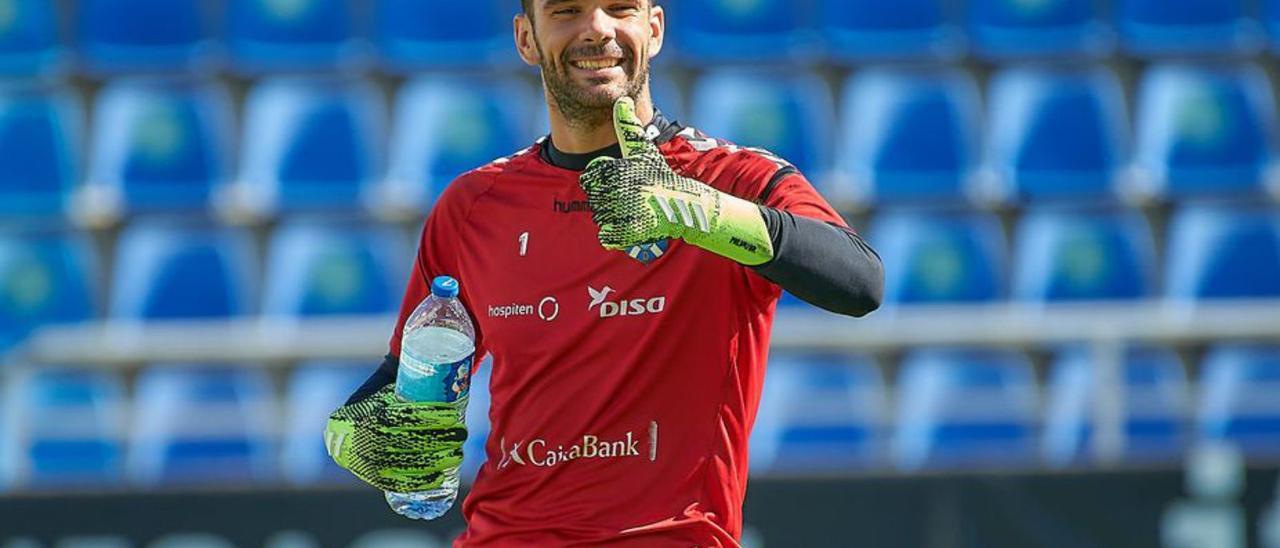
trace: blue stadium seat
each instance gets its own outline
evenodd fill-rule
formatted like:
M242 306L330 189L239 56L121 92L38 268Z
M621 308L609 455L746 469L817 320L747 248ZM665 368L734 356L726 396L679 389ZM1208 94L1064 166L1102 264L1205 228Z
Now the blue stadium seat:
M1099 13L1097 2L1090 0L1053 0L1029 2L1018 0L974 0L969 3L968 19L969 33L975 50L985 57L993 58L1069 56L1073 57L1092 56L1109 52L1113 43L1113 37Z
M287 317L310 316L387 314L398 310L409 267L405 258L405 251L413 248L401 232L388 228L330 224L310 221L293 221L278 228L271 241L266 274L264 314Z
M334 69L353 65L360 58L362 43L357 40L356 5L350 0L228 0L227 5L226 38L233 63L237 70L253 73L272 71Z
M1085 71L1059 71L1040 69L1009 69L993 77L990 91L986 164L1002 182L1001 194L1021 200L1104 201L1114 197L1117 176L1127 164L1128 126L1122 86L1110 71L1101 68Z
M904 470L955 468L1010 468L1033 464L1037 457L1038 394L1030 362L1023 356L1012 352L973 350L931 349L912 352L904 359L898 382L897 425L893 446L895 465Z
M533 113L529 89L514 81L454 79L433 75L415 80L402 87L396 105L395 125L392 135L387 184L399 191L395 203L399 205L412 204L416 211L432 202L455 177L515 152L533 143L534 135L529 123Z
M226 369L170 364L154 366L143 371L136 382L134 420L131 430L131 453L127 462L130 478L139 485L235 485L269 481L275 477L277 463L272 438L277 418L270 379L262 369Z
M473 481L482 465L487 461L486 447L491 428L488 414L491 400L490 391L490 382L493 362L490 356L485 359L477 369L473 370L465 420L468 431L468 438L464 446L464 457L460 477L465 484Z
M1238 446L1247 456L1274 458L1280 455L1280 398L1275 397L1280 389L1280 349L1273 346L1225 345L1212 349L1203 361L1198 402L1197 430L1202 439L1230 442Z
M33 330L44 325L86 321L96 317L96 310L93 285L98 278L98 266L91 244L85 239L55 235L44 235L3 232L0 236L0 354L22 340Z
M83 112L80 102L70 90L61 89L49 91L6 86L0 90L0 217L52 218L62 215L67 195L80 177L80 147L82 139Z
M753 472L833 471L875 467L883 463L886 449L884 426L887 414L887 398L883 379L874 362L865 358L845 358L822 356L775 356L770 359L759 410L752 436L750 465Z
M1264 0L1262 10L1262 17L1270 35L1273 50L1280 49L1280 0Z
M1174 199L1261 193L1274 149L1276 132L1276 117L1271 87L1264 72L1254 65L1199 66L1167 64L1150 68L1139 85L1136 124L1136 166L1147 181L1147 192L1166 194Z
M824 82L813 74L739 70L722 70L708 73L696 83L692 92L692 113L697 126L711 136L728 140L742 146L764 148L794 165L818 185L830 169L830 143L834 110L829 90Z
M4 446L7 474L14 484L37 488L46 487L99 486L115 484L122 480L126 423L125 385L118 377L105 372L52 368L24 370L13 375L6 391L7 442Z
M1131 53L1148 56L1181 55L1204 53L1246 53L1254 51L1261 43L1261 29L1247 14L1244 0L1122 0L1116 8L1119 28L1123 45Z
M231 134L234 122L230 95L224 88L214 85L194 85L170 81L148 80L120 80L111 83L99 93L94 123L89 182L113 189L121 197L127 208L134 211L173 210L196 211L205 209L209 203L211 190L225 181L228 175Z
M1181 300L1201 300L1243 298L1280 298L1280 214L1270 211L1223 205L1187 207L1176 213L1170 224L1168 240L1169 260L1166 269L1165 292L1168 297Z
M842 135L837 137L841 167L861 192L873 194L873 199L884 202L909 202L928 201L949 203L966 198L966 186L978 152L980 113L977 87L970 76L960 71L905 71L890 69L870 69L857 72L846 84L843 100Z
M213 54L210 15L206 4L198 0L80 0L78 8L78 43L80 56L88 70L96 72L168 71L206 68Z
M55 5L48 0L5 0L0 6L0 55L0 75L11 76L32 76L57 72L63 67L67 53L59 35L59 26Z
M339 363L316 362L299 365L290 376L285 397L287 405L281 451L281 471L286 480L297 485L307 485L320 483L355 482L355 476L338 467L329 456L325 448L323 434L328 416L343 403L372 373L373 367Z
M118 241L110 314L113 318L127 320L212 319L245 315L255 312L255 252L249 234L229 230L191 229L178 224L159 221L140 221L124 229Z
M1183 364L1176 354L1166 349L1136 348L1127 351L1122 364L1123 386L1121 391L1123 422L1123 458L1130 462L1171 461L1180 457L1188 442L1187 429L1190 412L1189 389ZM1074 347L1060 353L1054 363L1049 377L1044 432L1045 459L1053 466L1064 467L1092 461L1096 444L1098 398L1101 386L1092 349L1087 347Z
M690 63L710 63L733 62L744 63L806 61L814 59L820 50L819 36L812 26L813 0L788 1L784 0L714 0L692 1L673 2L669 10L668 41L674 48L678 57Z
M425 2L421 0L378 0L375 9L375 41L384 64L393 70L408 71L431 68L471 68L475 66L516 65L521 62L512 43L511 21L519 4L505 0L484 0L464 2Z
M1005 234L997 218L980 214L951 214L923 211L887 211L875 219L869 232L872 244L882 257L886 274L884 301L886 305L928 304L994 301L1003 298L1007 266Z
M892 4L875 0L822 0L820 18L825 36L828 56L836 60L851 61L891 58L946 58L955 56L962 50L961 35L949 10L949 2L942 0L901 0Z
M1041 303L1064 301L1085 301L1142 299L1152 296L1156 272L1154 240L1149 226L1137 212L1105 213L1068 209L1040 208L1027 211L1020 221L1015 256L1016 263L1013 284L1013 297L1021 301Z
M367 82L301 78L279 78L262 82L251 90L246 100L242 146L241 181L247 185L251 207L290 210L319 209L347 209L360 202L362 187L372 181L381 168L381 140L385 132L385 108L380 93Z

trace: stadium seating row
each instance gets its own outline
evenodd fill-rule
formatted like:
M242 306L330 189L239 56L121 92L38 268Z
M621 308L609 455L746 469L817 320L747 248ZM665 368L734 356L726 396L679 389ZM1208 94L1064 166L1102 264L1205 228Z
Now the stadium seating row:
M241 317L259 314L274 317L389 314L397 309L415 246L399 230L353 222L297 218L278 227L266 247L265 274L259 279L258 250L248 232L167 219L138 220L126 227L115 244L114 271L105 279L93 246L82 237L40 232L0 234L0 349L11 347L41 325L87 321L100 317L96 303L107 302L106 318L129 321ZM1028 303L1149 299L1160 296L1181 301L1280 297L1280 210L1202 204L1178 210L1169 226L1164 266L1158 266L1153 234L1146 220L1135 212L1045 207L1028 211L1019 222L1010 255L1002 223L991 214L892 210L875 217L866 233L886 264L885 306L997 302L1007 298ZM787 295L782 306L799 306L799 301ZM101 279L114 280L110 288L96 287Z
M518 64L511 41L510 18L517 10L512 1L382 0L367 3L354 0L85 0L57 3L46 0L4 0L5 17L0 20L0 74L25 75L59 72L74 55L84 70L95 73L202 70L227 64L243 73L289 70L335 70L372 64L398 71L438 68L512 67ZM891 58L937 59L957 56L969 50L986 57L1093 56L1110 53L1118 42L1126 53L1143 56L1256 52L1266 44L1268 31L1280 27L1280 2L1268 0L1256 19L1252 3L1241 0L1118 0L1109 4L1090 0L967 0L912 0L888 4L875 0L669 0L671 54L686 62L755 62L830 59L836 62ZM60 28L74 18L74 39L62 40ZM116 16L127 9L130 18Z
M70 369L31 370L15 376L3 395L4 436L0 441L0 485L36 488L133 484L142 486L274 482L311 484L350 480L326 457L320 434L326 417L365 377L369 368L320 362L295 368L283 399L277 403L268 374L263 370L160 366L142 371L131 399L121 378L105 372ZM1030 364L1021 354L973 349L935 349L912 352L902 364L892 405L880 370L867 359L824 356L780 356L772 361L752 442L753 472L840 471L876 469L891 465L902 470L1085 465L1093 459L1099 377L1087 348L1061 351L1041 397ZM1237 444L1253 459L1280 457L1280 403L1272 396L1280 386L1280 348L1257 346L1221 346L1207 354L1197 388L1192 387L1176 354L1160 349L1133 349L1122 367L1123 460L1131 463L1176 462L1190 444L1209 439ZM465 477L473 477L483 458L488 429L487 364L473 383Z
M1116 77L1106 69L1007 69L991 79L987 114L980 112L978 87L966 72L871 69L854 74L844 87L839 118L826 84L811 73L712 70L692 87L691 108L697 125L712 135L771 150L798 166L835 202L954 205L972 199L1038 202L1112 202L1127 196L1164 196L1174 200L1262 196L1275 188L1272 166L1277 124L1270 84L1258 66L1166 64L1150 68L1139 83L1132 148L1123 91ZM456 174L518 150L533 141L546 113L533 107L532 88L515 81L432 76L410 82L399 90L392 124L377 88L361 80L283 77L264 80L248 92L242 123L237 124L228 92L219 85L157 79L122 79L109 84L98 93L87 154L82 154L82 108L70 90L0 89L0 216L57 218L65 209L117 217L137 212L215 209L253 217L301 210L406 209L418 215ZM665 84L656 89L658 100L678 116L684 109L677 90Z
M929 349L910 352L901 364L892 405L879 369L868 360L793 356L772 361L752 442L752 470L761 471L843 470L883 466L886 459L901 470L989 467L1005 469L1037 466L1068 467L1086 464L1094 460L1101 380L1089 348L1076 347L1062 350L1052 365L1042 398L1029 362L1020 353L965 349ZM1256 460L1280 457L1280 402L1273 395L1280 382L1280 350L1267 346L1229 345L1211 349L1204 359L1198 385L1189 385L1182 361L1169 350L1136 347L1128 352L1120 373L1123 460L1130 463L1175 462L1190 444L1208 440L1230 442Z

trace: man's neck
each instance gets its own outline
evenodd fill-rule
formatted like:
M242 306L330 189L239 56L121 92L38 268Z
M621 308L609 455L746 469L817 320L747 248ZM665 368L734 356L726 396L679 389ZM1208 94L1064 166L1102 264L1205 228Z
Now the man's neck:
M613 124L611 110L601 123L585 126L568 121L555 105L551 104L548 108L551 128L551 138L558 150L568 153L579 154L597 151L617 143L616 133ZM636 114L641 121L646 124L650 123L654 115L654 109L651 99L644 93L636 100Z

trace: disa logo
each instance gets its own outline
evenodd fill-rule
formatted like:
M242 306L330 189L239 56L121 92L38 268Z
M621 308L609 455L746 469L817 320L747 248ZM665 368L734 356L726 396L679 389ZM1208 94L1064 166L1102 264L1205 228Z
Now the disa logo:
M600 318L607 318L621 316L635 316L649 314L658 314L665 310L666 297L662 296L650 298L630 299L609 300L610 294L616 291L607 285L602 289L598 290L588 285L587 291L591 300L588 307L589 311L598 308Z

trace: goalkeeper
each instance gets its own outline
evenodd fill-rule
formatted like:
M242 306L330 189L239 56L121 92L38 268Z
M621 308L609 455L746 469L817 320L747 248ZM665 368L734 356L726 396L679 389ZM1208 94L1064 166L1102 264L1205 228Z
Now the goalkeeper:
M525 61L540 68L552 132L528 148L460 176L446 188L428 216L388 357L368 381L332 416L325 437L336 462L379 489L409 493L438 487L442 471L459 463L465 430L444 408L397 402L392 394L403 324L439 274L455 276L477 327L477 362L492 354L487 458L461 508L468 525L454 546L738 546L748 468L747 442L762 388L772 320L783 288L816 307L856 317L878 308L884 279L879 259L795 167L763 150L745 148L715 139L663 116L650 101L649 62L662 48L666 21L663 9L649 0L526 0L514 23L517 50Z

